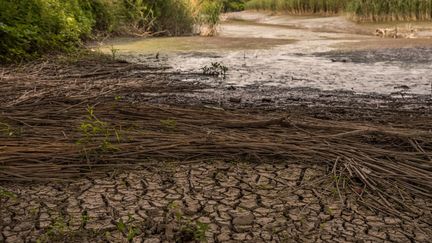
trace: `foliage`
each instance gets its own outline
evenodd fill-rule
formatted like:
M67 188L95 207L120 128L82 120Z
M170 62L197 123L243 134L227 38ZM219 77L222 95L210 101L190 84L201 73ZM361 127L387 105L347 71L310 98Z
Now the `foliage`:
M12 126L7 123L1 122L0 120L0 136L5 136L10 137L17 136L22 132L18 129L16 129L12 127Z
M347 11L352 14L352 17L357 20L364 21L404 21L427 20L432 20L432 0L351 0L347 7Z
M186 0L156 0L157 5L154 7L155 11L155 16L158 21L155 22L154 29L153 31L165 31L169 35L183 35L192 33L195 20L193 13L193 8L190 2Z
M212 62L210 66L205 66L202 68L203 72L204 75L217 76L222 76L224 79L226 76L226 74L228 70L228 67L227 67L221 63L217 62Z
M175 129L177 125L177 121L175 120L169 119L165 119L167 120L160 120L161 125L165 128L170 129Z
M37 56L41 53L50 50L60 50L65 51L70 50L77 46L83 38L88 37L91 31L94 21L89 14L80 6L84 1L72 0L68 1L48 0L2 0L0 7L0 62L6 62L17 61Z
M217 1L212 1L206 0L208 1L203 1L200 7L200 22L209 26L210 29L212 29L218 24L220 20L220 16L222 9L223 6L221 2Z
M0 63L20 62L38 57L44 53L55 52L72 52L78 49L84 41L101 35L122 34L146 35L150 33L173 36L193 34L195 23L208 25L213 33L219 21L221 10L238 10L243 8L243 0L106 0L1 0L0 11Z
M135 226L134 223L136 220L130 215L128 215L128 218L126 222L122 221L124 220L120 218L116 223L117 230L121 232L127 238L127 242L132 242L132 241L136 236L137 235L141 233L138 227Z
M94 108L89 106L87 109L87 115L86 120L81 123L79 127L81 134L82 138L76 142L77 144L81 144L85 145L90 144L99 144L98 148L103 152L112 151L117 149L111 142L111 140L116 140L114 141L120 142L120 134L115 128L111 128L108 123L104 122L97 118L94 112ZM102 141L98 140L102 137Z
M347 12L353 19L361 21L395 21L428 20L432 20L432 0L252 0L246 3L246 8L250 9L278 11L287 12L293 14L335 14L342 12Z
M344 9L346 5L349 0L252 0L246 3L246 8L251 9L264 10L281 11L290 13L295 14L304 14L308 13L323 14L335 14L339 12Z
M245 0L221 0L221 1L223 8L223 12L241 11L244 10L245 6Z
M111 56L112 60L116 60L117 54L117 52L120 50L116 48L114 48L113 44L110 49L111 53ZM116 99L117 101L117 96Z
M168 35L181 35L188 34L192 32L194 22L193 13L189 0L123 0L118 6L117 14L120 16L117 21L122 26L119 30L130 28L137 30L141 29L148 32L163 32Z
M59 216L53 220L46 230L44 234L40 235L40 237L35 241L38 243L52 242L54 238L60 238L64 236L67 232L68 228L66 221L62 216Z
M103 34L133 32L147 33L152 32L160 32L170 35L184 35L192 32L195 18L189 0L70 0L66 1L60 0L1 0L0 9L0 62L19 62L37 57L44 53L57 51L68 52L75 50L81 46L83 40L90 38L96 34Z
M13 199L13 200L17 198L17 195L16 194L5 189L1 187L0 188L0 199L4 198L9 199Z
M209 229L209 225L198 220L192 220L188 217L184 216L182 212L176 203L172 202L168 207L169 211L174 217L174 222L178 227L178 231L175 237L175 242L207 242L207 238L206 234Z

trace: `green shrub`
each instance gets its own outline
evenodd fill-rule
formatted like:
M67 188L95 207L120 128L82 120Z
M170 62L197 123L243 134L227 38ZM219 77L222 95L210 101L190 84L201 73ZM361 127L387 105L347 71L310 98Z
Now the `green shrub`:
M120 4L116 3L115 1L99 0L80 0L80 5L83 11L89 16L90 16L93 21L92 31L101 32L112 32L117 28L118 24L118 20L119 8Z
M223 6L223 12L241 11L245 9L245 0L222 0L221 2Z
M193 9L189 1L181 0L157 0L155 4L152 8L154 11L155 23L152 30L153 32L162 31L166 31L168 35L183 35L192 33L195 20L193 14Z
M65 51L73 49L80 44L80 40L90 35L94 20L86 12L82 10L78 0L65 1L47 0L2 0L2 4L0 4L0 38L0 62L12 62L30 58L37 56L41 53L53 50L60 50Z
M80 46L83 40L87 39L95 33L107 34L111 33L138 32L163 32L168 35L180 35L192 33L195 18L188 0L66 0L0 0L0 62L16 62L37 57L44 53L56 51L71 51Z
M217 25L220 21L220 15L222 10L223 4L217 1L204 1L201 6L200 16L201 18L201 23L203 23L209 25L211 29L212 28Z

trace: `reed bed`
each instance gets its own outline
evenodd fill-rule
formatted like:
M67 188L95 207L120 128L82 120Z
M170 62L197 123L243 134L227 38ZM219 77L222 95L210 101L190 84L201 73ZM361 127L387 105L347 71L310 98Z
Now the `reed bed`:
M301 1L295 0L252 0L246 3L246 9L265 10L278 11L301 15L302 14L318 14L331 15L336 14L340 12L345 9L347 1L345 0L305 0Z
M364 193L374 195L380 209L388 213L397 214L400 208L411 209L405 199L415 196L430 199L432 195L432 136L430 119L421 117L409 124L392 126L361 122L325 120L279 112L254 115L203 108L183 108L165 105L153 105L121 98L131 94L131 90L138 92L188 92L183 86L173 86L163 82L165 75L171 75L168 70L114 62L101 65L83 63L79 65L57 66L46 63L30 69L25 67L18 71L2 70L0 92L7 95L1 97L0 118L0 181L64 180L84 175L98 174L115 167L123 167L160 161L174 161L178 163L192 163L198 161L245 161L255 163L279 162L284 163L303 163L327 166L331 178L346 178L347 185L361 198ZM155 81L154 74L162 81ZM172 77L165 79L172 82Z
M305 14L309 14L332 15L345 13L355 20L364 22L369 21L425 21L432 20L432 0L251 0L246 5L246 9L265 10L277 11L300 15Z
M432 20L432 0L352 0L347 6L347 12L351 15L353 19L364 22L368 21L372 22L381 21L427 21Z

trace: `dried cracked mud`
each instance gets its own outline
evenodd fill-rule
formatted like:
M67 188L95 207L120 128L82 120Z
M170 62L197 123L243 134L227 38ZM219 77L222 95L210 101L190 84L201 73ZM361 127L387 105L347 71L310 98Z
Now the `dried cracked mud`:
M28 183L0 182L0 242L252 242L432 242L432 200L412 197L404 201L418 210L414 212L403 212L399 215L388 215L367 203L370 199L361 187L336 188L335 181L341 179L332 176L328 167L291 163L246 163L221 161L212 163L198 163L184 164L160 162L137 166L132 170L115 168L103 176L87 177L65 182ZM160 79L162 73L146 74L135 73L133 90L124 95L124 99L133 103L137 102L207 106L214 108L229 108L271 110L289 110L291 106L317 107L310 112L325 119L350 119L350 113L342 113L340 107L368 111L356 115L351 119L379 121L389 111L400 109L405 114L427 114L431 112L430 86L430 44L422 47L394 49L334 51L334 46L344 43L359 44L352 40L377 42L375 38L356 31L352 33L319 31L315 28L323 19L304 20L292 19L289 26L280 26L285 19L273 18L268 21L252 23L229 22L223 26L221 37L209 43L200 38L198 44L212 47L222 44L233 32L240 41L225 44L230 51L181 53L173 57L163 53L156 59L154 54L160 46L141 56L148 62L152 60L158 65L162 63L177 68L176 63L185 69L197 72L204 66L216 61L226 63L230 68L228 79L200 77L186 75L174 80L168 79L160 86L169 91L152 91L147 82L139 87L139 81ZM251 30L257 40L254 45L264 42L275 48L267 50L254 50L255 46L239 51L237 45L245 38L250 38ZM337 22L330 18L319 29L346 27L332 26ZM190 37L182 44L181 48L189 48ZM329 114L321 106L334 108ZM407 85L407 90L399 90L400 85ZM180 84L188 87L174 90ZM185 81L193 81L189 88Z
M199 242L384 242L430 242L432 234L431 215L432 202L413 199L412 204L417 204L424 208L423 212L411 217L385 215L362 204L360 198L347 190L341 189L341 195L336 192L325 167L290 164L247 164L231 162L184 164L161 163L123 171L114 172L98 178L83 178L76 181L40 184L4 184L0 201L0 242Z

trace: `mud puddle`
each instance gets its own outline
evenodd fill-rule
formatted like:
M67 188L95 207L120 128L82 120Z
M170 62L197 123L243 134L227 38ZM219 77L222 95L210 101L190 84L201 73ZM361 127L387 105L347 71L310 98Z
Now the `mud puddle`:
M222 91L228 87L255 87L289 89L310 88L326 91L347 91L362 94L372 93L389 95L399 91L399 86L407 87L404 92L412 94L427 95L431 93L431 81L432 67L429 55L432 51L432 39L400 40L381 39L372 35L370 26L357 25L341 17L297 17L275 16L246 12L227 16L219 30L219 36L214 38L200 37L138 39L125 39L113 40L100 48L106 52L110 52L110 48L118 49L118 55L125 59L137 62L146 62L153 61L157 65L168 65L181 72L202 72L202 68L216 62L228 68L227 77L214 80L203 78L200 82ZM354 50L366 44L380 51L374 52L358 52Z

